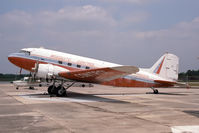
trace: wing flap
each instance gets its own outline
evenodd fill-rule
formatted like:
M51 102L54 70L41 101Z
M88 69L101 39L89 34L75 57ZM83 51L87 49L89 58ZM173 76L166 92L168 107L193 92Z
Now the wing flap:
M87 82L98 83L108 81L118 78L123 77L123 76L135 73L139 71L139 68L134 66L117 66L119 67L114 67L100 68L94 69L82 70L66 72L61 72L60 71L59 76L72 80L74 80L83 82Z

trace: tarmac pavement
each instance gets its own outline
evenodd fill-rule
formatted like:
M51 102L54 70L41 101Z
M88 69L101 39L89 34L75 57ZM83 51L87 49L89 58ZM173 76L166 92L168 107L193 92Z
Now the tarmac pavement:
M37 132L52 133L109 133L146 133L150 132L157 133L168 133L180 131L189 132L193 129L192 133L199 132L199 88L190 89L182 88L160 88L159 90L160 94L146 94L146 92L153 92L148 88L119 88L107 86L96 85L91 88L70 87L68 94L68 97L51 97L48 95L45 87L37 88L36 90L32 90L21 88L17 90L10 84L0 84L0 132L5 133L33 133Z

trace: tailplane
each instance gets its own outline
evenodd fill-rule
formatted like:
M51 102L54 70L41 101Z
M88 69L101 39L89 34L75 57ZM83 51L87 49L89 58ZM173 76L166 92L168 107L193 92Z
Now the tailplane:
M168 53L164 54L149 70L151 73L156 74L161 77L169 80L176 81L178 80L178 76L179 64L179 59L176 55Z

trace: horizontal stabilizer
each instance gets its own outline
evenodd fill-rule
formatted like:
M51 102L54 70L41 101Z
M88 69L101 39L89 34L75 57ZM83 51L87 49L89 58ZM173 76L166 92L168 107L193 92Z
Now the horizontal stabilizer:
M153 80L156 82L162 84L164 84L173 85L177 83L174 81L162 80Z
M139 68L134 66L119 66L115 67L111 67L101 68L91 69L81 70L66 72L61 72L60 71L59 76L63 77L67 79L78 81L85 82L98 83L112 80L131 74L133 74L139 71Z

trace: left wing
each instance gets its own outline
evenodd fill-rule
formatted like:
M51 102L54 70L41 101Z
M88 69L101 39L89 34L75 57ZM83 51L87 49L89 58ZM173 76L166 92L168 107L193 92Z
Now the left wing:
M66 72L60 72L59 75L60 76L65 78L68 79L77 81L86 82L98 83L113 80L122 77L126 75L132 74L138 72L139 70L139 68L134 66L118 66L116 67L97 68L95 69L82 70Z

